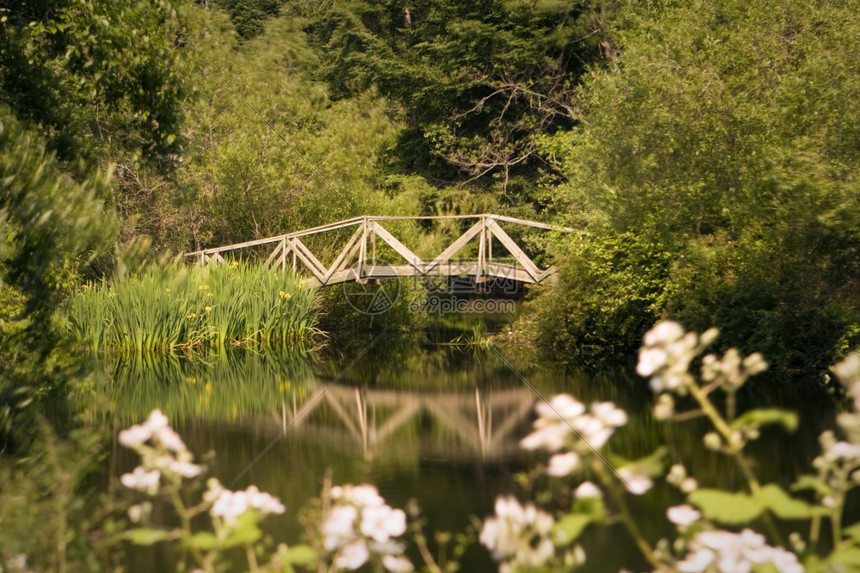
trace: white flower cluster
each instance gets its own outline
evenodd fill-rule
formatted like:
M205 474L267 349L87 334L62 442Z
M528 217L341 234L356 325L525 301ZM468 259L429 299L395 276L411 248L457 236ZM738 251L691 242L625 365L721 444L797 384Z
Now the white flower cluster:
M860 354L852 352L843 361L831 367L839 380L846 389L849 396L853 397L853 412L843 412L838 416L837 421L852 442L860 442Z
M121 475L121 483L129 488L144 491L151 495L157 493L162 476L176 482L184 478L193 478L201 473L202 467L193 463L193 458L182 439L169 425L167 418L160 410L155 409L143 424L133 426L119 432L119 442L141 454L142 464L131 472Z
M602 448L617 428L627 423L627 414L610 402L594 402L590 408L590 413L586 413L586 406L568 394L559 394L550 399L549 402L538 402L535 408L539 418L534 423L534 431L521 440L520 444L524 449L531 450L543 449L556 455L552 456L549 462L547 474L557 477L563 477L580 466L580 454ZM556 453L567 447L577 451L562 453ZM570 442L573 435L578 436L582 440Z
M554 546L550 536L554 523L553 517L548 513L536 508L532 503L522 507L514 497L497 497L495 505L495 516L485 520L479 537L480 542L489 549L494 559L501 562L499 572L504 573L542 566L554 555Z
M285 508L279 499L265 492L260 491L256 486L252 485L243 491L233 491L226 489L216 478L210 478L207 482L208 490L204 495L204 501L212 504L210 511L211 515L222 519L228 525L234 525L240 516L251 510L256 510L265 514L284 514Z
M394 509L387 505L374 486L365 484L356 486L348 485L336 486L331 489L332 506L326 515L322 528L325 550L335 553L334 563L337 568L353 570L357 569L366 563L373 553L382 557L382 565L393 573L409 572L413 570L412 562L401 555L404 549L402 544L394 539L406 532L406 515L401 509Z
M769 366L760 353L754 353L743 359L737 349L731 348L725 354L719 361L715 355L710 354L703 357L702 372L702 379L706 382L725 383L736 390L750 377L766 370Z
M690 544L689 551L684 560L677 563L677 570L681 573L700 573L716 571L720 573L749 573L754 565L770 563L781 573L803 573L804 569L797 559L795 554L784 549L767 545L763 536L745 528L740 534L721 530L699 532Z
M701 512L688 505L684 504L677 506L673 506L667 509L667 518L673 523L681 527L686 527L699 520L702 516Z
M673 465L665 478L668 483L677 487L684 493L688 494L694 491L699 487L696 479L687 475L686 467L679 463Z
M656 393L667 391L683 391L684 386L691 378L688 372L689 364L701 348L712 342L717 335L716 329L711 329L702 334L701 338L695 333L686 333L679 323L672 321L661 321L645 334L636 370L639 375L650 378L650 387Z

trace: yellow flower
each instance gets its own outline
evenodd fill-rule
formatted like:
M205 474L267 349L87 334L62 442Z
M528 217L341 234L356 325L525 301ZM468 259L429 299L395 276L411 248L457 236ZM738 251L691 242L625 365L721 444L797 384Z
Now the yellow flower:
M198 285L198 290L207 290L210 288L208 284Z
M214 296L212 295L214 294L210 292L205 296L210 297Z
M210 306L206 306L205 309L206 313L207 312L211 311L212 307Z

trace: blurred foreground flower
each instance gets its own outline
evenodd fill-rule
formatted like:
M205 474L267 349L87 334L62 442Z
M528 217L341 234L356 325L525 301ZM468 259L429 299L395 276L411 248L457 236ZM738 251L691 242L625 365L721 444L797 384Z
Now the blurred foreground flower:
M367 484L355 486L349 485L331 487L330 493L333 504L325 516L322 528L324 549L334 554L334 565L339 568L354 570L362 566L374 555L381 557L381 562L384 568L393 573L408 572L413 570L411 562L401 555L404 549L404 545L395 539L406 532L406 516L403 510L391 508L379 494L375 487Z
M549 513L536 508L532 503L522 507L514 497L497 497L495 505L495 516L485 520L479 538L480 542L488 548L496 561L502 562L498 570L502 573L543 566L554 554L554 546L550 536L554 523L553 517Z
M763 536L745 528L740 534L720 530L699 532L690 544L690 550L685 559L677 564L677 570L682 573L701 573L715 571L721 573L739 573L752 571L755 565L771 564L779 573L803 573L804 568L797 560L796 555L784 549L767 545Z

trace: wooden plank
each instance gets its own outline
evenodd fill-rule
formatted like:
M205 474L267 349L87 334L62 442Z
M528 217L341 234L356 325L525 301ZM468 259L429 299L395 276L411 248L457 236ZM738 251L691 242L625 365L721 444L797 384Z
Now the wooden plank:
M536 283L539 279L540 271L528 256L500 226L491 221L487 226L491 233L496 236L514 257L529 273Z
M291 233L274 236L266 238L238 243L186 253L186 256L194 256L203 253L209 254L234 250L267 244L286 239L296 238L328 231L336 230L358 224L364 221L364 217L358 217L298 231Z
M415 254L378 223L374 221L368 221L368 224L373 231L406 260L409 264L422 271L425 264L422 259Z
M339 270L341 266L350 255L351 251L356 244L358 240L363 234L363 228L358 228L349 239L341 252L326 272L324 276L326 280L337 270Z
M294 237L291 240L294 249L305 255L305 257L313 262L317 270L322 274L326 272L326 266L321 263L304 243L298 238Z
M275 249L271 253L263 264L263 266L269 266L281 253L284 248L285 242L282 240Z
M578 231L572 228L532 221L508 216L489 214L485 217L499 221L503 221L528 226L541 229L557 231L567 233L577 233Z
M483 229L483 222L479 221L472 226L438 256L425 267L425 273L438 265L446 263Z
M315 263L308 258L305 253L300 250L296 245L296 241L300 243L299 239L295 238L291 240L293 251L298 257L311 271L319 281L322 286L326 284L324 279L323 272L319 270ZM316 264L319 264L317 260Z

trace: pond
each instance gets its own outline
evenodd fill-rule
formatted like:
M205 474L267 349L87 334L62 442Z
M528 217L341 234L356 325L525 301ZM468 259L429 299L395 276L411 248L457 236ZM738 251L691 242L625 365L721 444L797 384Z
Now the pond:
M607 460L636 459L665 444L673 458L682 458L701 485L730 488L743 483L734 462L701 446L707 427L700 419L679 424L660 422L652 416L653 398L644 380L633 374L633 365L574 370L551 363L519 357L516 349L473 349L459 345L378 341L367 351L370 337L321 353L284 355L236 350L197 356L123 360L104 365L105 379L90 395L79 395L81 409L98 407L120 429L143 420L154 407L162 410L199 460L206 452L215 453L208 472L233 490L253 484L281 499L288 511L263 522L275 542L297 543L303 532L296 515L309 498L319 495L327 475L335 483L372 483L391 506L403 508L414 497L427 520L426 530L465 531L472 518L491 515L496 495L511 493L524 501L532 498L518 487L515 475L546 461L546 455L521 449L518 442L531 430L535 402L564 391L586 402L611 400L628 412L629 422L612 437ZM823 390L765 378L750 382L741 397L759 406L778 405L798 410L802 425L794 435L769 427L751 447L761 479L786 486L800 473L810 471L809 462L818 453L817 435L834 421L832 401ZM645 570L648 566L620 525L589 528L581 540L588 559L583 571ZM665 515L666 507L683 502L679 492L661 482L646 494L630 499L635 519L651 542L674 533ZM130 571L171 570L174 557L167 551L132 550ZM113 440L108 472L116 476L136 466L137 456ZM463 572L496 571L488 552L477 543L465 554ZM585 475L563 483L566 488L576 487Z

